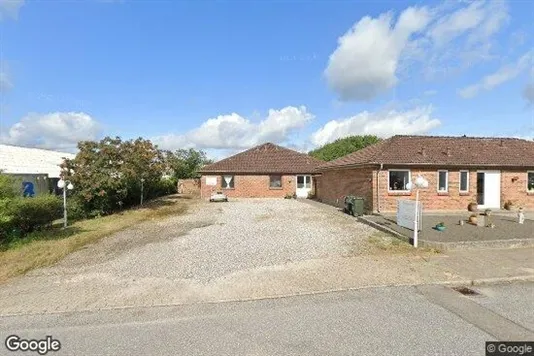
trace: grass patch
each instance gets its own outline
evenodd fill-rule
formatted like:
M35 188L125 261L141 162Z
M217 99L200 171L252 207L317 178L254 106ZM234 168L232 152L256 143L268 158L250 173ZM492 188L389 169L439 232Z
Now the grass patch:
M369 244L376 250L382 252L403 254L404 253L417 253L432 254L441 253L437 250L432 248L419 248L415 249L412 245L395 237L385 233L381 232L375 232L368 240Z
M372 246L381 251L394 252L408 252L413 250L413 246L408 243L390 235L383 233L379 232L373 234L368 241Z
M274 216L273 214L265 213L267 214L263 214L257 215L255 217L255 221L259 221L257 222L269 220L275 217Z
M4 282L10 278L23 274L30 270L41 267L53 265L64 257L88 244L94 243L103 238L142 222L164 218L173 215L179 215L185 213L191 201L187 202L178 196L169 196L146 203L142 208L129 209L123 212L99 218L75 222L66 229L61 229L61 223L54 225L51 229L34 232L20 239L15 240L1 246L0 257L0 283Z

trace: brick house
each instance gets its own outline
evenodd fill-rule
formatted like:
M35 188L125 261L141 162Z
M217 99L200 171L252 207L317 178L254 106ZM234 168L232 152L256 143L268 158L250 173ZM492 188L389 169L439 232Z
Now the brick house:
M289 194L295 194L299 197L307 197L314 189L312 174L315 169L326 162L314 158L304 153L299 152L270 143L265 143L222 160L206 166L201 169L201 198L209 198L212 192L222 191L229 197L264 197L277 198L284 197Z
M470 202L477 202L480 209L490 208L499 209L509 200L515 208L522 207L527 210L534 210L534 141L508 138L440 137L436 136L394 136L366 148L325 164L316 170L316 197L326 203L340 206L344 194L364 197L366 209L371 212L395 212L398 199L415 199L415 192L406 190L406 184L420 175L429 181L429 188L420 190L420 198L426 211L445 210L465 210Z

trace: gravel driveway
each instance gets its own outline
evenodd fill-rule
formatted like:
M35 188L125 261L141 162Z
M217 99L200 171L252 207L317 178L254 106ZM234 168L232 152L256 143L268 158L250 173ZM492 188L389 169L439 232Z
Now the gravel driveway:
M241 288L248 291L255 290L254 297L261 293L261 286L255 278L256 272L274 278L282 271L297 263L313 265L314 261L357 254L365 249L368 238L375 230L357 222L354 218L339 213L333 208L294 200L272 199L246 199L227 203L193 202L188 214L174 217L158 222L144 223L117 234L71 255L55 266L33 271L0 287L0 314L80 310L111 307L172 304L219 300L237 295L244 296L248 293L236 293Z

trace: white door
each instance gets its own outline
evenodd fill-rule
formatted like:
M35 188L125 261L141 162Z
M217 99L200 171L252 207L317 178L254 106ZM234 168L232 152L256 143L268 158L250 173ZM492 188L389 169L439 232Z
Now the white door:
M500 171L484 171L482 172L478 172L477 185L477 191L479 195L479 208L485 209L490 208L495 209L499 209L501 206L501 176Z
M309 175L298 175L296 178L296 194L298 198L306 198L308 197L308 193L312 190L312 177Z

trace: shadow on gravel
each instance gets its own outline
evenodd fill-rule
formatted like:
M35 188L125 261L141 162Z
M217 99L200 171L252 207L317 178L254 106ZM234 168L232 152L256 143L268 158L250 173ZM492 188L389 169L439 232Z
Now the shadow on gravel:
M159 226L151 222L144 223L123 231L117 233L111 238L109 238L97 244L85 246L84 251L76 255L76 257L68 262L69 266L77 266L89 264L96 262L101 263L116 259L125 254L129 253L133 250L138 249L150 244L155 244L164 243L187 235L191 230L196 229L205 228L214 225L215 221L200 221L194 222L180 223L169 228L167 225Z

